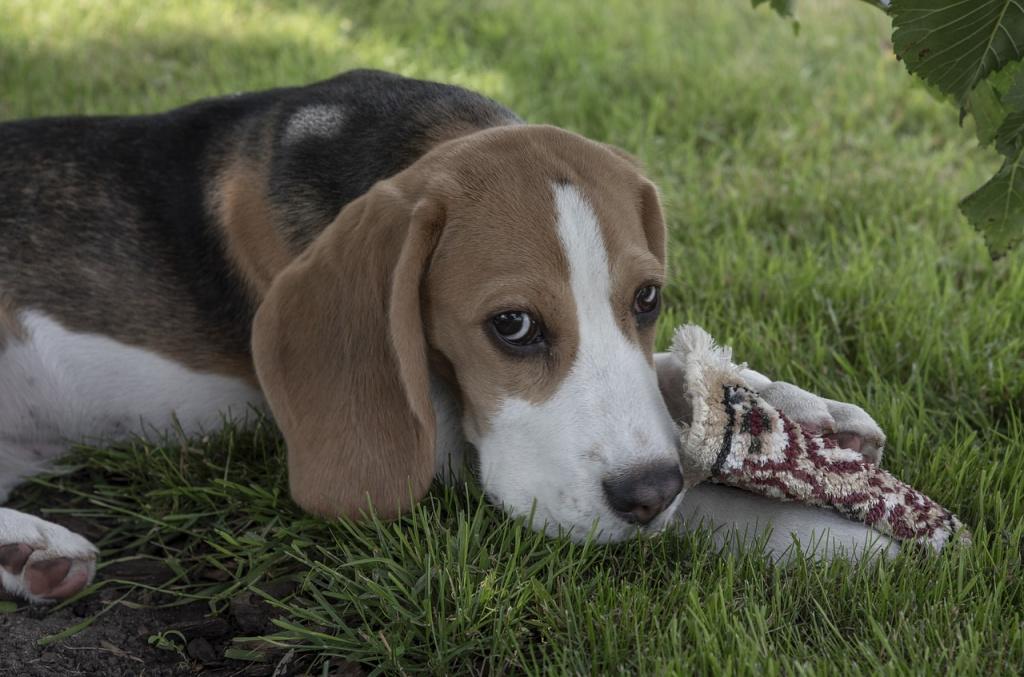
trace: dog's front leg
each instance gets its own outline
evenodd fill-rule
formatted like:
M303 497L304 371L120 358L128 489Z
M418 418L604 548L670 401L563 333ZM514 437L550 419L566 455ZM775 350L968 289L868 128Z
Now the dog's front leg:
M861 523L849 520L833 511L800 503L786 502L727 486L704 483L691 488L683 498L680 509L684 531L708 528L717 549L747 550L761 545L765 555L775 561L787 561L799 556L820 560L843 558L854 560L881 555L892 558L899 550L898 543Z

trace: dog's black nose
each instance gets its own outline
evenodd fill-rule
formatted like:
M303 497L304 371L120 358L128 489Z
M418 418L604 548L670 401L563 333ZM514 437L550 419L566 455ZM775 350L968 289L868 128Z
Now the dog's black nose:
M653 463L634 468L605 479L602 484L607 501L614 511L626 521L642 525L649 523L670 504L682 488L683 480L678 463Z

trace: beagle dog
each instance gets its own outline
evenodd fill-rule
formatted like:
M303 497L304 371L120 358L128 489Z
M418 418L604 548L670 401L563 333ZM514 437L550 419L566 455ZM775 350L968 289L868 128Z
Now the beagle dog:
M291 496L314 515L358 518L371 509L386 519L407 511L437 476L457 479L469 467L492 503L550 533L612 541L663 530L682 512L700 519L761 534L777 514L786 525L779 549L795 535L804 543L829 525L827 514L706 486L683 497L674 419L685 418L658 390L674 377L652 351L666 261L666 229L656 189L627 153L555 127L526 124L499 103L459 88L371 71L352 71L318 84L209 99L161 115L35 119L0 124L0 505L18 482L49 467L73 441L104 442L179 428L196 435L257 410L269 411L285 436ZM35 601L65 598L89 583L95 569L95 549L84 538L36 517L0 507L0 590ZM786 407L798 420L854 437L869 454L879 451L885 438L867 414L749 372L752 387L794 398ZM864 541L865 528L842 523L844 544Z

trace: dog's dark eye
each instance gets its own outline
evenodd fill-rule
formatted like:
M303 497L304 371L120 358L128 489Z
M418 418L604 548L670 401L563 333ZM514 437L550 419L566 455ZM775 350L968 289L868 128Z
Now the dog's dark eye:
M492 327L499 338L506 343L512 346L525 346L538 343L544 339L539 322L533 319L531 315L522 311L507 311L494 316L491 320Z
M634 312L638 315L647 315L656 311L659 307L660 291L658 287L653 285L648 285L638 289L634 298Z

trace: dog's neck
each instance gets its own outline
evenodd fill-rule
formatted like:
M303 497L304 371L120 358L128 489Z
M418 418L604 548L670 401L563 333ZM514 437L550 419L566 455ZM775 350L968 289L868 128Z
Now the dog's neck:
M465 481L471 474L476 454L474 447L467 439L463 431L462 407L457 398L455 389L435 373L431 374L431 398L436 421L435 464L435 477L449 485Z

